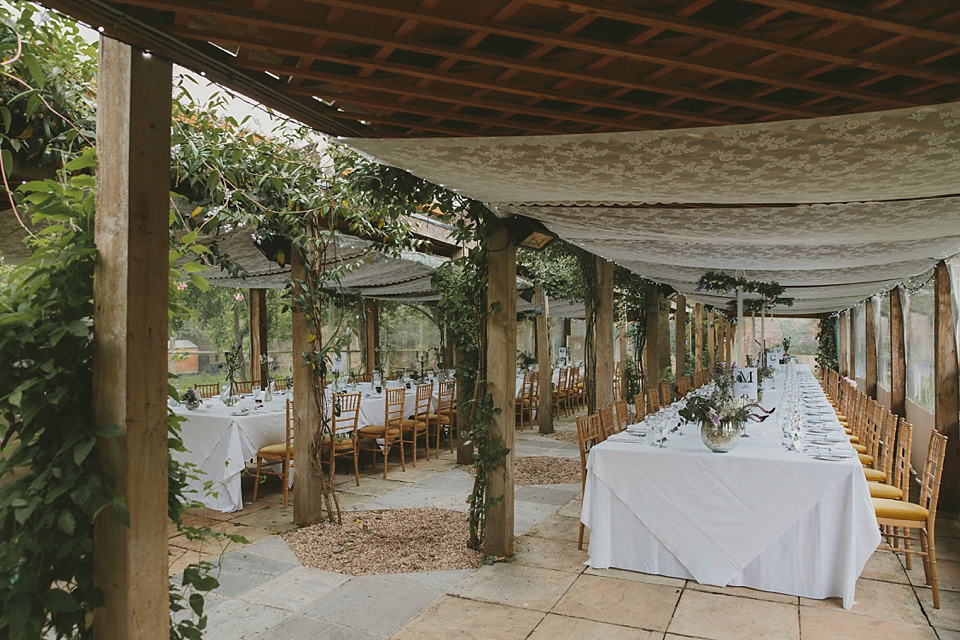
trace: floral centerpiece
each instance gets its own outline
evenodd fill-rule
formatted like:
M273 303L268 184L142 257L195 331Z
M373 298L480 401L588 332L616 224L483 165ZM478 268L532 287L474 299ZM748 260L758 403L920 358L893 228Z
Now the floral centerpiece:
M224 362L217 366L225 371L225 382L228 389L227 393L224 397L224 403L230 406L237 404L240 400L239 394L236 391L236 377L241 367L243 356L243 348L242 343L237 345L235 349L224 352Z
M194 388L188 388L183 394L181 399L188 410L196 410L202 403L202 399Z
M738 443L743 426L750 420L758 420L755 411L760 406L746 398L732 397L733 378L729 368L722 363L714 372L714 389L709 393L695 393L688 398L684 407L679 412L680 417L689 422L699 423L701 427L701 438L706 446L715 452L724 453L733 449Z

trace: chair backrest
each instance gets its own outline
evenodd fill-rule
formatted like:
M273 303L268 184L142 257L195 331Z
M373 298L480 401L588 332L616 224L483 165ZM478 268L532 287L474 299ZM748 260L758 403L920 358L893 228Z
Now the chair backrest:
M275 391L284 391L288 389L288 378L278 378L273 381Z
M416 386L415 409L415 420L425 420L430 411L429 411L433 393L434 382L422 384Z
M677 393L678 397L682 397L689 393L692 385L691 380L689 376L684 376L677 379Z
M194 386L194 389L201 398L211 398L219 395L220 391L221 391L219 383L212 383L208 384L198 384Z
M593 414L586 417L577 417L576 421L577 425L578 441L581 463L582 488L585 488L587 457L590 449L597 444L602 441L599 414Z
M580 383L581 374L581 370L579 366L575 366L571 368L569 380L569 387L574 390Z
M873 464L874 468L878 468L879 460L879 451L883 425L884 427L885 409L877 402L867 397L865 403L865 407L862 411L864 414L866 441L867 454L873 457Z
M292 398L287 398L285 405L285 457L289 458L291 454L291 450L293 441L294 423L293 402Z
M362 394L359 392L354 393L344 393L334 394L332 400L332 424L334 432L343 431L350 429L355 432L357 430L360 402Z
M447 380L439 382L439 392L437 413L450 413L453 408L455 400L455 388L456 384L455 380Z
M650 389L645 392L646 400L646 409L647 414L654 414L661 409L658 393L656 389Z
M569 373L570 369L567 367L561 367L559 370L558 377L557 390L564 392L568 390L569 386Z
M639 422L645 418L646 414L646 404L643 393L638 393L634 395L634 421Z
M899 418L895 451L891 457L892 468L891 477L891 484L901 490L903 500L909 500L910 462L912 446L913 425L907 422L904 418Z
M599 409L599 413L601 433L601 439L604 440L611 435L616 432L616 424L614 418L613 409L612 405L605 405Z
M920 483L920 505L926 508L929 512L931 517L935 515L946 449L947 437L933 429L930 439L923 471L919 479Z
M672 403L672 400L670 383L668 380L664 380L659 383L660 406L666 406Z
M616 420L616 431L620 432L624 430L630 421L628 406L627 401L621 398L616 401L614 405Z
M884 416L877 451L877 455L876 468L885 474L885 483L890 484L892 480L893 457L896 452L896 445L897 421L893 414L884 410Z
M387 388L385 395L385 426L390 427L400 428L403 419L404 403L406 391L405 387Z
M252 394L254 382L251 380L247 380L243 381L234 381L234 392L241 394Z
M530 371L530 382L529 399L531 403L536 402L539 396L539 371Z

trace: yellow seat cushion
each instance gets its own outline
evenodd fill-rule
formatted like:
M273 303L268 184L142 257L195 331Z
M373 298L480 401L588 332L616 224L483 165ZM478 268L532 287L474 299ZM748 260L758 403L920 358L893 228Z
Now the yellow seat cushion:
M858 453L858 457L862 464L866 466L867 465L872 465L874 460L872 456L862 453Z
M283 457L288 449L284 443L279 444L269 445L260 448L258 451L258 456ZM291 443L290 451L291 457L293 453L293 448Z
M882 471L877 469L869 469L865 468L863 471L868 482L885 482L886 478L886 474Z
M852 443L852 445L853 449L859 453L866 453L867 449L864 445L856 444L857 443Z
M371 437L383 437L385 430L386 430L384 425L369 425L359 429L358 432L361 435ZM399 437L401 431L397 428L391 427L388 432L389 436L394 437Z
M902 491L896 487L878 482L869 482L868 485L870 492L871 498L880 498L900 501L902 497Z
M337 434L334 439L334 444L335 448L352 448L353 444L353 438L352 434ZM330 440L330 436L329 434L323 437L323 444L329 444Z
M875 511L878 518L901 520L907 520L921 522L925 521L928 516L928 510L920 505L904 501L885 498L873 498L872 500Z
M415 426L421 428L426 428L427 424L426 420L404 419L401 422L403 428L407 429L411 428Z

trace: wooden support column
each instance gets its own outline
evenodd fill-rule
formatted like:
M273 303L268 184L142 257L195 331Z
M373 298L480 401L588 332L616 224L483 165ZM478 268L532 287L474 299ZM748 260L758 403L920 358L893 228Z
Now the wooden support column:
M864 373L857 368L856 349L857 342L856 337L856 325L854 312L852 310L848 315L849 319L848 336L849 365L850 377L855 380L857 375Z
M364 304L365 326L365 346L364 361L365 371L368 375L372 375L376 365L376 356L379 345L379 305L376 299L364 298Z
M294 523L304 527L319 522L322 515L323 496L321 482L315 473L311 462L311 445L320 423L320 410L313 389L314 384L312 371L304 361L302 354L312 352L322 339L317 328L316 343L310 340L313 329L304 313L292 312L293 329L292 342L293 359L294 443ZM299 250L293 249L291 259L291 280L302 281L305 277L305 266ZM294 295L301 292L300 286L294 286Z
M676 378L684 377L686 369L685 366L687 350L686 331L687 318L685 297L679 294L676 299L675 328L675 355L676 369L675 374Z
M840 375L844 376L848 376L850 372L848 364L848 356L849 352L848 343L848 329L849 325L847 321L847 312L844 312L839 315L838 324L839 322L838 342Z
M103 468L115 481L114 495L124 498L130 515L129 528L117 522L109 508L96 518L94 536L94 583L103 591L106 607L96 610L92 635L98 640L125 640L169 637L168 587L167 438L168 239L172 71L170 62L109 38L100 37L97 122L97 211L95 237L98 251L94 284L94 414L97 422L118 424L125 433L97 444Z
M694 352L695 371L700 372L703 368L703 306L699 303L695 303L694 323L692 345Z
M865 309L865 393L875 400L877 397L877 357L876 330L874 312L874 299L871 297L866 300Z
M667 310L659 314L659 352L658 359L660 368L672 368L671 361L671 356L673 351L670 339L670 316L669 299L668 301Z
M659 330L660 322L659 287L654 283L647 284L646 301L645 354L644 377L643 386L645 391L656 389L659 381Z
M251 378L254 382L254 386L262 386L268 375L268 366L265 361L268 354L266 295L266 289L249 289L250 333L251 363L250 361Z
M496 304L500 308L486 319L486 378L494 407L501 410L494 418L490 429L492 438L499 438L509 452L499 466L491 470L489 489L490 497L504 497L489 509L486 520L486 532L483 544L484 554L499 557L512 557L514 546L514 451L516 379L516 248L505 221L497 219L494 223L489 240L488 310Z
M536 318L536 354L538 366L538 406L537 417L540 434L549 434L554 432L552 409L552 379L549 332L549 305L548 300L540 285L535 285L535 304L541 308L542 312Z
M707 315L707 342L708 370L712 370L717 360L716 350L717 346L717 337L718 325L716 317L713 311L709 311Z
M595 352L596 370L595 387L596 407L598 408L613 404L614 360L613 328L614 324L613 299L614 263L597 256L596 265L599 293L599 304L596 315L595 334Z
M934 322L935 424L937 431L947 437L947 448L940 488L939 508L948 511L960 510L960 374L958 370L958 362L955 319L953 309L950 274L944 261L940 261L935 268L934 279Z
M890 319L891 363L891 410L896 416L906 417L905 403L906 397L906 365L904 320L900 286L896 286L890 292Z

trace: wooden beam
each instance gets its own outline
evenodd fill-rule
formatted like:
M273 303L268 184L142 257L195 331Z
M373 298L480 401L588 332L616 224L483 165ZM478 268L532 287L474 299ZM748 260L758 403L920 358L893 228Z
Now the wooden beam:
M695 303L694 328L694 337L692 344L694 350L695 364L695 372L703 371L703 306L699 303Z
M686 300L683 295L678 295L676 299L675 328L675 357L676 367L675 376L679 378L685 375L685 367L687 351L686 330L687 321Z
M857 24L877 30L906 35L913 37L960 45L960 34L954 30L942 29L927 25L885 16L881 12L853 8L849 6L830 3L821 0L814 4L804 0L754 0L755 3L770 7L828 19L851 25Z
M647 284L646 303L645 352L644 389L647 391L656 389L659 381L659 329L660 321L659 288L657 284L651 282Z
M102 511L95 521L93 557L95 585L104 592L105 604L93 618L93 635L96 640L129 640L143 638L164 638L169 636L167 479L168 475L167 388L168 283L170 148L172 63L107 37L100 37L97 122L97 212L95 236L98 253L94 279L94 413L97 423L112 423L122 428L124 435L98 442L98 452L105 472L115 481L114 494L124 499L130 515L129 528L117 522L109 508Z
M887 61L880 57L873 57L862 51L852 52L818 46L801 41L794 41L752 32L748 29L735 29L659 12L646 11L637 7L622 5L614 8L595 0L531 0L535 4L553 8L585 13L595 16L709 38L724 43L738 44L767 50L782 55L790 55L842 65L867 69L879 72L925 79L939 83L960 77L955 72L948 75L940 74L938 70L911 63Z
M377 299L364 298L365 334L365 344L364 363L365 371L368 375L372 375L375 368L379 344L379 305Z
M865 378L865 392L873 399L877 399L877 378L878 378L876 329L875 314L875 303L873 297L866 299L865 308L865 343L866 347Z
M946 511L954 511L960 508L960 373L958 367L956 328L952 299L950 274L945 262L941 260L934 269L934 322L935 424L936 430L947 437L947 449L941 481L939 506Z
M540 285L535 285L535 296L536 304L541 307L542 313L536 317L536 354L538 366L538 408L537 413L539 433L544 434L554 433L552 409L552 379L549 332L549 302L545 293Z
M268 355L268 321L266 303L266 289L250 289L248 302L250 314L249 326L251 339L250 344L251 353L250 374L255 386L263 386L268 376L268 366L265 360Z
M714 311L709 311L707 315L707 354L708 358L707 365L708 370L712 370L717 361L717 356L716 352L717 346L717 334L718 328Z
M848 331L849 325L847 312L843 312L839 316L838 322L839 324L838 340L839 362L840 374L847 377L850 373L848 361L849 350L848 341Z
M321 415L314 389L313 373L301 354L312 352L322 339L317 328L313 329L304 313L292 312L293 329L292 342L293 359L294 443L294 523L300 526L308 526L319 522L322 516L323 494L322 485L311 464L311 446L320 423ZM294 283L303 281L306 276L306 268L299 250L293 249L291 259L291 278ZM293 295L303 295L300 285L294 284ZM315 329L318 335L312 336Z
M595 346L596 376L595 380L596 408L613 405L614 359L613 329L614 323L613 300L614 278L614 263L603 258L596 256L596 269L599 293L599 304L596 315L595 332Z
M489 251L487 310L497 305L499 310L489 315L486 321L486 379L494 407L500 411L493 419L489 435L495 439L499 438L503 446L509 450L501 464L491 470L488 494L493 498L503 497L487 512L485 536L483 544L485 556L508 557L514 555L514 452L516 377L516 247L505 221L497 218L490 233L489 246L497 250Z
M890 319L891 365L891 411L902 418L906 416L905 402L906 398L906 365L904 319L900 287L896 286L890 292Z

